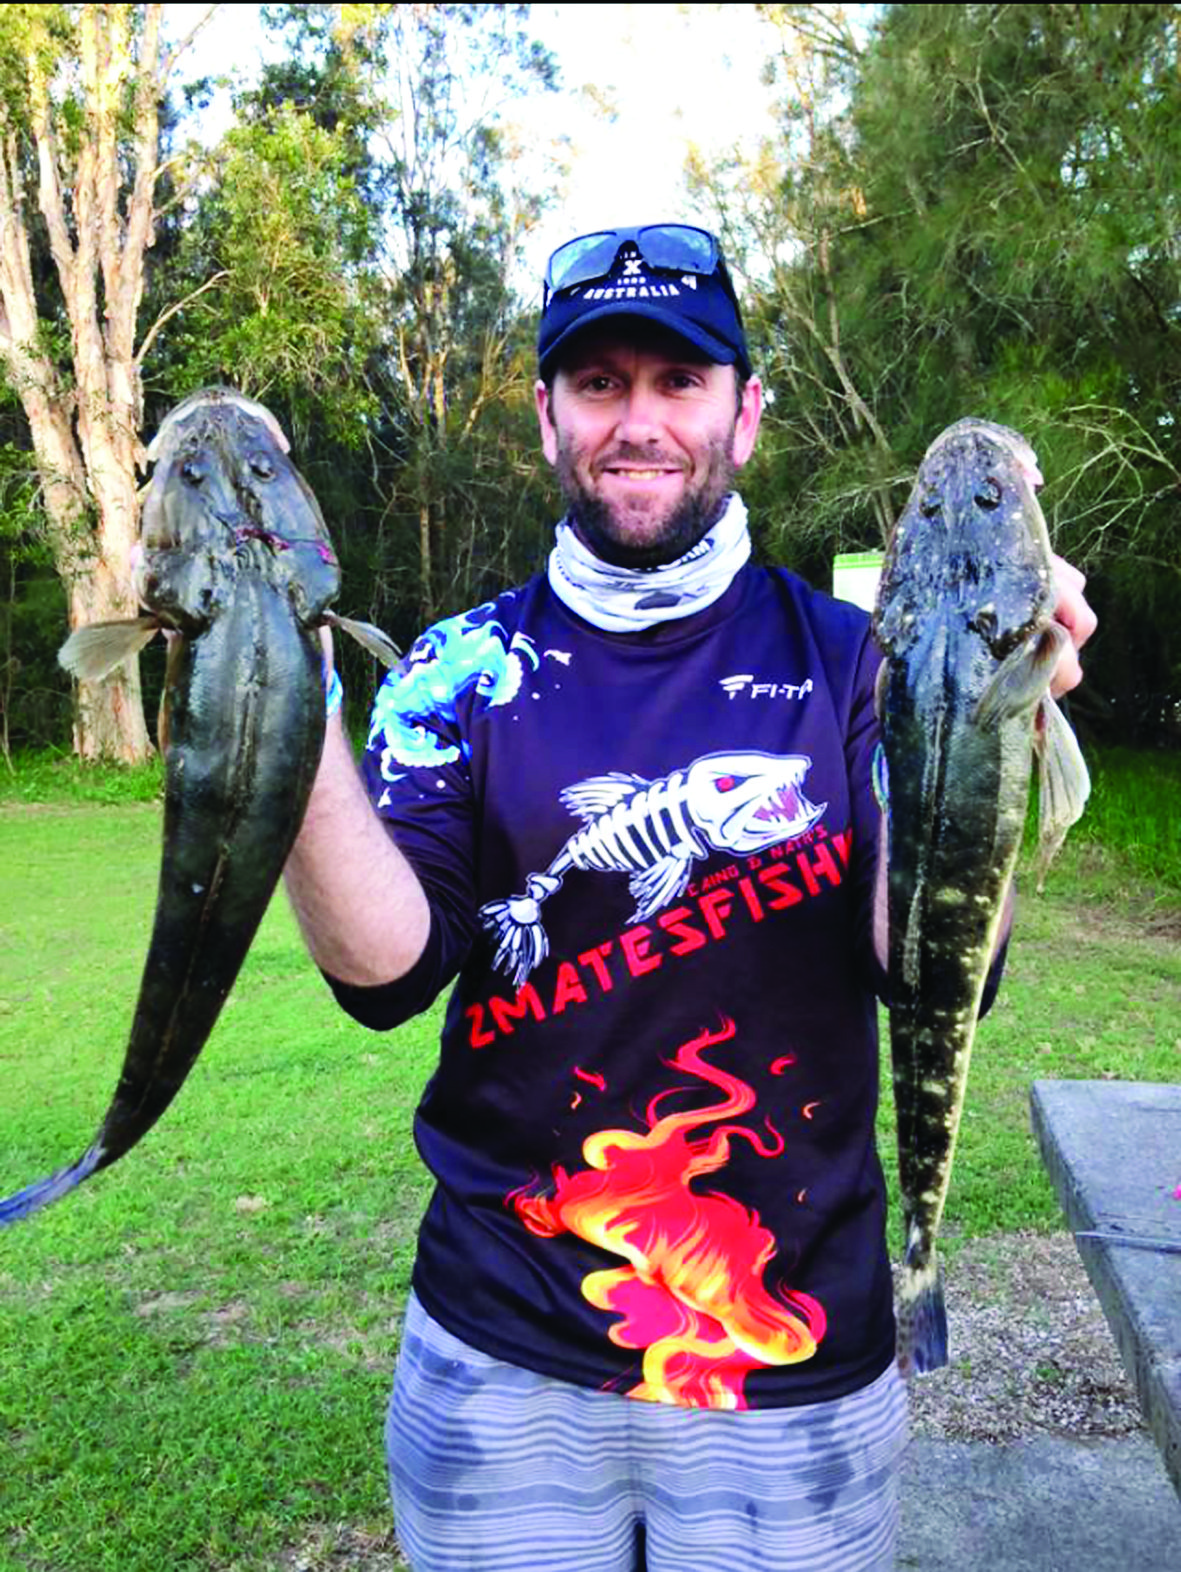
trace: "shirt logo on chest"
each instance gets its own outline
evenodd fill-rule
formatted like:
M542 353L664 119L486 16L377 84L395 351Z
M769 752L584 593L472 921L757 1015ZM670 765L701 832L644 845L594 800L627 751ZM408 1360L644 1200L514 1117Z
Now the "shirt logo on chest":
M800 683L758 681L753 673L740 673L721 678L719 684L732 702L735 698L803 700L813 690L813 680L809 677Z
M687 885L694 861L716 851L749 855L804 834L821 818L828 804L813 805L802 788L813 761L806 755L777 756L753 751L711 754L654 781L621 772L580 781L560 792L561 804L582 821L545 870L529 873L522 893L488 903L480 909L480 921L498 942L494 964L520 987L548 952L548 940L541 922L541 903L555 893L572 870L625 873L636 904L635 920L640 921L678 897Z

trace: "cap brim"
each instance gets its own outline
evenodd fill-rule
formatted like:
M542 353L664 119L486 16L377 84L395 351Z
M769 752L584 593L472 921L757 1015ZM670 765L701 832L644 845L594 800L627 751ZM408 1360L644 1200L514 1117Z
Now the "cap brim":
M654 322L691 344L713 362L720 364L740 363L738 354L734 348L699 325L690 321L681 313L663 307L659 301L637 299L607 302L583 312L549 344L539 362L540 375L545 378L556 370L563 351L568 349L575 339L596 323L618 317L638 317ZM745 374L750 376L750 368L745 367Z

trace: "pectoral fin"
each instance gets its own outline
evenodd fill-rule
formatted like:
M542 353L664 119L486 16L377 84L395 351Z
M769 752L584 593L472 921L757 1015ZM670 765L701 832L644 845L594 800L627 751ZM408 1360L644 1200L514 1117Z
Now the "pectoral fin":
M1060 623L1047 621L1026 641L1003 660L982 692L972 718L976 725L989 726L1033 709L1047 691L1062 648L1069 638L1066 628Z
M1038 889L1042 888L1048 866L1061 846L1069 829L1081 816L1090 792L1089 773L1075 734L1055 701L1048 695L1042 705L1035 737L1039 766L1039 836Z
M661 907L680 896L688 882L693 859L689 857L668 856L647 869L633 874L629 881L629 890L636 903L635 920L642 921Z
M162 626L155 616L142 616L134 619L99 622L75 629L59 652L59 663L80 681L93 682L101 680L124 661L138 654Z
M325 619L330 625L348 634L385 666L391 668L397 664L401 653L385 633L372 624L340 616L334 613L327 613Z

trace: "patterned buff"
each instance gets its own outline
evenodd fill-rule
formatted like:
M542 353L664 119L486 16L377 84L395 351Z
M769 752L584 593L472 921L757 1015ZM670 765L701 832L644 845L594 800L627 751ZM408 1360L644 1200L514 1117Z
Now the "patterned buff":
M745 505L736 493L731 494L721 518L693 548L674 562L653 569L637 570L608 565L589 551L565 520L557 524L556 543L549 557L548 578L554 593L572 610L594 626L612 632L636 632L665 621L683 618L706 608L722 596L749 557L751 549Z

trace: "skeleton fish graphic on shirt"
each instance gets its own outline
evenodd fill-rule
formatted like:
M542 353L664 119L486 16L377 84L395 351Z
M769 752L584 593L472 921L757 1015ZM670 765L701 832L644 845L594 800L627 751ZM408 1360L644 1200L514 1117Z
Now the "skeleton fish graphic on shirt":
M806 756L745 751L709 754L654 781L623 772L591 777L559 792L560 803L582 822L545 870L528 874L524 892L480 907L480 920L498 943L494 963L520 990L531 972L550 952L541 917L542 903L560 889L569 872L626 873L636 906L632 921L642 921L683 893L695 861L715 852L750 855L805 834L823 815L828 803L813 805L802 789L813 760Z

